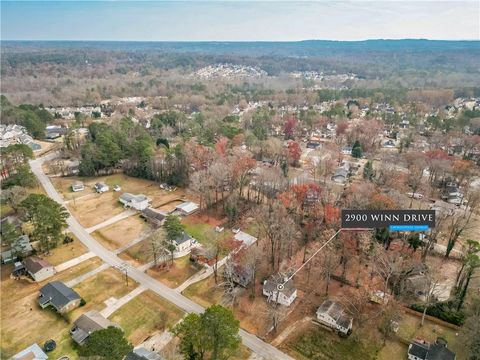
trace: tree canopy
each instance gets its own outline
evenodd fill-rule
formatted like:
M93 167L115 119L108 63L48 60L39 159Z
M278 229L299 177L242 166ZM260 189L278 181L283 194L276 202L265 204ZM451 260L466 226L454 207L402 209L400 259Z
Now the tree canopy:
M239 334L239 321L235 319L232 311L220 305L213 305L205 310L203 314L190 314L185 317L184 320L173 328L173 333L180 338L180 350L186 359L209 359L214 360L227 359L232 355L239 346L241 341Z
M105 329L95 331L89 335L85 344L79 348L79 355L85 357L99 357L108 360L112 360L123 359L125 355L132 351L133 347L124 336L124 332L120 329L116 327L111 326Z

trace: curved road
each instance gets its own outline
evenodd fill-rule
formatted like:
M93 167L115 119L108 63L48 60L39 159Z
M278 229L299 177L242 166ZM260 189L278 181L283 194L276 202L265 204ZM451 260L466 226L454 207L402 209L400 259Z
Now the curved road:
M170 288L141 271L133 267L129 266L127 270L128 276L144 287L153 291L175 305L187 312L191 312L200 313L204 311L203 307ZM115 267L122 267L124 262L113 252L105 248L95 240L77 220L71 214L67 221L69 229L90 251L94 253L106 263ZM263 341L256 336L249 333L241 328L240 333L244 345L250 349L255 353L266 359L277 360L293 360L293 358L282 352L273 346ZM54 159L57 154L53 153L41 158L30 161L30 167L50 198L63 205L64 201L42 169L42 164L47 160Z

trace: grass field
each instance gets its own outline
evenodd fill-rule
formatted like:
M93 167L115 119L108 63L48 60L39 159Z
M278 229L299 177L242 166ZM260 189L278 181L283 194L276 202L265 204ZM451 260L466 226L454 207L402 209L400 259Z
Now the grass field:
M292 337L285 343L280 348L297 359L310 359L321 360L325 359L366 360L375 359L379 345L369 341L363 337L356 341L353 336L346 338L340 338L337 334L321 328L314 324L310 323L301 331L296 331ZM400 356L391 359L402 359L407 357Z
M139 266L147 263L153 260L153 258L148 241L142 239L142 241L131 247L119 254L119 257L124 260L135 266Z
M194 301L205 307L215 304L220 304L222 299L222 295L223 293L221 289L215 288L215 284L213 276L210 277L191 285L184 290L182 294Z
M176 288L189 278L199 271L199 270L190 260L189 254L181 258L175 259L173 263L166 269L151 268L147 270L147 274L151 276L172 288Z
M56 248L50 251L50 255L43 255L42 257L53 265L58 265L69 260L79 256L87 252L87 248L72 234L71 233L67 234L75 240L73 242L66 244L61 244Z
M92 236L96 238L102 245L111 250L119 248L128 244L146 232L150 230L150 228L146 222L137 215L134 215L114 223L104 228L102 228L92 233Z
M162 332L172 326L181 319L185 315L183 311L151 291L148 290L140 294L111 315L110 319L119 324L124 330L128 338L134 345L138 345L149 337L156 331Z
M82 282L73 288L86 302L86 305L80 308L76 309L69 313L69 317L73 320L75 319L83 313L90 310L95 310L99 311L103 310L106 306L104 302L111 297L120 298L128 293L138 286L132 279L129 279L128 288L126 285L125 276L120 272L114 269L109 268Z

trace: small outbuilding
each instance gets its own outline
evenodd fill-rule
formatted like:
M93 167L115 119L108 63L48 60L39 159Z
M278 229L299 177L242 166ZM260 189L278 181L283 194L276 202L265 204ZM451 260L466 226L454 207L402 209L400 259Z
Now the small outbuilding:
M97 193L103 193L109 191L109 186L107 185L103 182L97 182L94 187Z
M24 260L23 264L27 273L36 281L39 282L44 280L54 275L55 275L56 271L53 265L46 261L37 257L32 256Z
M149 222L157 226L162 226L165 221L166 217L166 214L160 211L150 207L148 207L142 211L141 216L143 218Z
M198 204L195 203L190 201L186 201L181 204L177 205L175 209L180 212L183 216L189 215L193 213L199 209L199 208Z
M77 192L82 191L85 189L83 182L79 181L75 181L71 186L73 192Z

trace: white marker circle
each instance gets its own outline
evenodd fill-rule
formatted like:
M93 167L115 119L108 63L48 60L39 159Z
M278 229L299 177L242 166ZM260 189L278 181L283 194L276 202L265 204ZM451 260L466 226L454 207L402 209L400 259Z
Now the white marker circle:
M277 284L277 290L281 291L284 290L284 284Z

